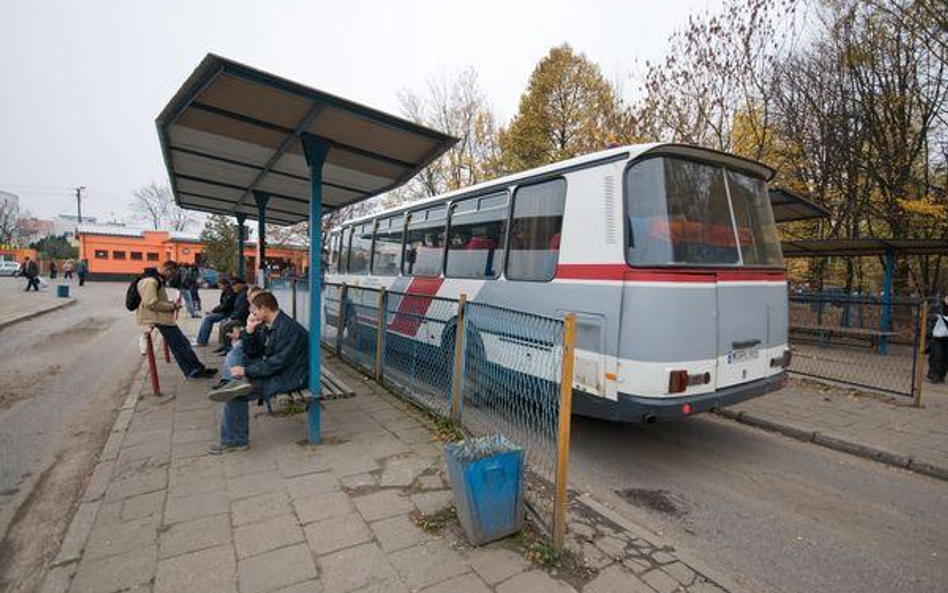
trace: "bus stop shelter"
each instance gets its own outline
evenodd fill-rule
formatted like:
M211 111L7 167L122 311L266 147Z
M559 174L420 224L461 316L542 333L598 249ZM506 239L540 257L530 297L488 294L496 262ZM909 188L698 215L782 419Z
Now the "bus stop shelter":
M236 217L238 225L238 273L244 275L243 252L245 220L254 218L258 223L258 265L265 271L266 224L291 225L309 220L310 272L309 382L314 399L320 396L321 220L324 213L373 197L402 185L453 145L456 138L382 112L209 53L155 120L175 202L183 208ZM317 400L309 406L309 441L315 443L320 441L320 410Z

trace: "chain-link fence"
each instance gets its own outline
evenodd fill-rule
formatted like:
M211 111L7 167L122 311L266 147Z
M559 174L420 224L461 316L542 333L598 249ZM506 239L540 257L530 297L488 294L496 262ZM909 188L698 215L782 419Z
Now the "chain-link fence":
M921 301L917 299L893 299L889 304L878 298L820 294L790 295L789 310L789 334L792 353L791 372L899 395L914 396L920 387L918 369L926 363L920 356L919 338L926 325L921 318Z
M340 356L381 381L387 387L439 417L454 419L470 435L502 434L526 451L525 500L539 523L553 535L565 516L565 486L557 491L558 474L565 485L565 466L568 454L568 425L560 426L561 407L570 403L569 393L564 396L561 373L566 355L572 357L572 342L566 349L564 340L571 340L562 320L483 304L425 295L327 284L324 289L323 337L332 336ZM340 311L341 319L329 310ZM568 418L569 407L562 413Z

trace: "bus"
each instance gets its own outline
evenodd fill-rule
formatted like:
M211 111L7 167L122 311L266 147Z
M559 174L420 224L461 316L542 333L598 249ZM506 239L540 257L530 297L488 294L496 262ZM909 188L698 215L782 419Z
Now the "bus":
M326 282L385 289L422 296L458 298L463 291L470 300L556 318L575 313L574 414L615 421L641 423L678 418L731 405L784 387L789 364L787 279L767 186L774 173L767 165L741 157L691 145L655 143L613 148L504 177L346 222L328 232ZM402 338L432 341L447 352L454 340L418 331L418 324L404 324L411 331Z

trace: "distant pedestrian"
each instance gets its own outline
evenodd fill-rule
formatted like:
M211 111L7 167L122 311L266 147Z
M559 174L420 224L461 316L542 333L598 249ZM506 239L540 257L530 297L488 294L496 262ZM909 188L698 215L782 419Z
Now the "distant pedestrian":
M926 379L931 383L943 383L948 369L948 295L941 300L941 312L937 316L931 332L931 338L929 350L929 368Z
M51 260L50 263L49 269L49 273L50 279L55 279L57 275L58 269L57 265L55 260Z
M79 280L79 286L84 286L85 280L88 273L88 263L86 259L81 259L77 265L76 270L77 275Z
M27 292L32 288L34 291L39 292L39 272L38 267L35 261L28 257L25 257L23 265L23 274L27 279L27 285L25 289Z
M63 265L63 271L64 279L72 279L75 268L75 263L72 259L68 259Z

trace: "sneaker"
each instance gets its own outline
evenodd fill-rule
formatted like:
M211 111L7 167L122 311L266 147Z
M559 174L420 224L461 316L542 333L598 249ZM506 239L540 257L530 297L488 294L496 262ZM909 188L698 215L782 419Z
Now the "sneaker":
M216 369L206 367L189 375L189 378L194 379L199 379L208 378L212 377L216 375L217 371Z
M226 354L227 350L226 348L218 348L212 351L215 354L221 355Z
M244 379L230 381L220 389L210 391L207 398L217 402L225 402L238 397L249 395L252 391L252 385Z
M249 449L249 445L226 445L216 444L209 447L206 452L211 455L220 455L227 453L245 451Z
M217 390L227 385L230 381L230 380L222 378L220 380L211 386L210 390L212 391Z

